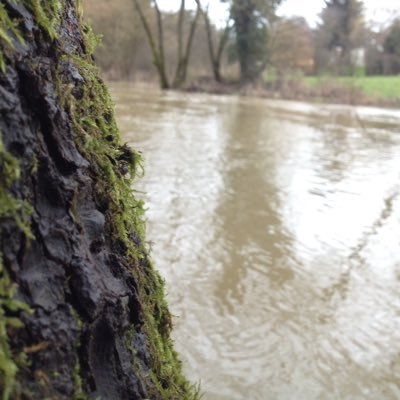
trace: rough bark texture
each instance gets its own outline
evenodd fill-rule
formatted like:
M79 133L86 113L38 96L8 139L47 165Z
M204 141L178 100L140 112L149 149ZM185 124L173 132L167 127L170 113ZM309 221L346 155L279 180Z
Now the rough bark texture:
M170 317L166 307L161 279L151 265L143 236L142 205L132 196L131 181L138 168L139 156L120 142L109 97L92 63L90 31L82 26L75 1L0 0L0 62L0 117L0 392L4 400L9 399L195 399L196 395L181 373L180 365L170 339Z

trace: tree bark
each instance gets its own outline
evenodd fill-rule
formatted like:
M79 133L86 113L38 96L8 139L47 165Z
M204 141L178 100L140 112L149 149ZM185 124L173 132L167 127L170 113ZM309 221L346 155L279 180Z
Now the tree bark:
M171 319L166 305L161 279L152 267L145 241L141 202L134 198L131 187L133 178L140 169L139 155L121 142L109 96L92 62L93 37L89 29L82 25L73 0L47 2L1 0L0 19L3 23L0 29L0 153L0 392L2 399L61 400L101 399L105 400L166 399L197 399L197 393L182 375L180 362L170 340Z

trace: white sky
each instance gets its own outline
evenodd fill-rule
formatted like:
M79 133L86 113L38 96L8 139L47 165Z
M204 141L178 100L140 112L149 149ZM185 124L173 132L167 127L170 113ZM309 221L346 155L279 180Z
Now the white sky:
M280 8L278 14L284 16L292 16L297 15L305 17L309 24L314 27L318 21L318 16L324 5L324 0L309 0L305 1L293 0L286 0ZM396 15L400 15L400 0L364 0L365 14L367 20L376 23L384 23L392 19Z
M313 28L318 21L318 16L322 9L324 4L324 0L308 0L304 1L298 0L286 0L278 10L278 15L283 16L303 16ZM400 0L364 0L366 20L378 25L390 21L396 16L400 16ZM216 0L209 0L212 13L214 20L219 21L223 20L225 8ZM180 1L178 0L159 0L160 7L164 9L176 9L179 7ZM194 7L194 0L188 0L188 6L192 2ZM203 3L206 4L207 0L203 0Z

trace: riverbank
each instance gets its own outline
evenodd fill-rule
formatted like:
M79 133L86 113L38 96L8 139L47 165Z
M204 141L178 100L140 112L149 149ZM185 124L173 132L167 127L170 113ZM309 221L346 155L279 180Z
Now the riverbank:
M185 373L192 382L201 381L201 388L206 400L325 399L400 399L400 389L390 383L400 381L400 371L393 350L398 346L400 326L399 273L400 258L396 241L400 234L399 159L400 153L400 111L360 107L323 105L246 97L184 93L176 91L161 91L156 87L115 82L111 87L123 140L142 152L146 161L146 176L134 186L146 203L147 237L153 248L153 260L165 280L174 331L174 344L182 359Z
M236 82L228 82L218 83L209 78L202 78L190 82L183 90L189 92L229 95L253 96L257 97L275 99L303 101L321 103L373 106L395 108L400 107L400 97L378 95L367 86L362 86L357 84L353 81L340 79L314 78L310 80L306 79L297 79L282 81L271 81L263 83L242 85Z

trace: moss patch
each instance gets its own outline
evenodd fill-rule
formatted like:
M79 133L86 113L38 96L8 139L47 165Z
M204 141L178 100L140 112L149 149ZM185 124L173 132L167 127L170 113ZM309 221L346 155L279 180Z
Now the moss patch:
M60 0L14 0L14 2L23 4L26 8L32 12L38 25L45 34L52 40L57 39L57 29L60 23L60 18L62 7ZM0 4L0 71L5 72L6 66L4 52L7 51L11 52L14 48L14 42L17 41L21 44L25 43L24 39L18 27L18 21L9 17L4 4Z
M30 312L29 308L24 304L14 299L16 288L12 283L3 265L2 255L0 252L0 389L2 392L2 400L8 400L13 392L16 376L18 368L16 359L22 357L16 357L11 352L8 341L8 335L10 330L18 329L24 327L18 316L23 311ZM19 179L20 173L18 161L5 150L0 134L0 220L5 218L14 220L17 225L28 237L32 237L27 221L29 212L29 208L25 203L13 198L9 193L13 183Z
M63 100L67 111L70 115L77 138L79 147L91 164L92 171L98 178L97 192L101 203L107 206L106 216L109 232L115 242L122 245L129 260L130 269L138 284L139 296L146 317L143 330L149 342L151 356L151 377L159 393L166 400L179 399L192 400L200 398L198 390L183 377L181 363L170 339L171 317L167 306L163 281L151 264L145 238L144 204L136 198L132 186L134 179L143 174L142 159L139 154L122 143L114 115L114 107L107 89L99 77L98 68L93 65L91 53L96 42L90 30L85 30L84 34L85 40L86 56L69 57L63 60L73 64L85 81L82 92L77 96L69 96ZM59 94L68 93L68 89L61 83Z
M53 40L57 37L57 29L60 23L60 17L62 8L61 4L59 0L19 0L33 13L35 20L41 29Z
M22 326L20 320L15 318L11 319L6 317L9 306L13 302L14 292L9 278L4 269L1 255L0 258L0 378L0 386L2 389L2 399L7 400L9 399L13 389L18 368L14 360L8 344L8 328L11 326L18 327Z
M138 283L139 296L145 315L144 333L148 339L152 356L151 377L155 386L164 399L184 399L189 400L199 398L198 393L182 374L181 362L173 349L173 344L170 338L171 318L165 298L164 283L151 264L145 240L144 206L142 201L137 199L132 188L132 181L143 173L141 155L121 143L120 135L114 117L113 106L106 88L98 76L98 71L89 58L69 57L67 62L73 63L85 81L83 91L78 98L69 97L63 101L73 123L73 127L76 132L80 149L91 162L92 172L98 177L97 191L100 201L106 208L107 227L115 243L119 243L125 250L125 254L130 260L129 264L133 275ZM65 93L67 88L61 85L59 93Z
M4 55L5 50L11 51L14 49L14 45L13 41L16 39L21 43L25 43L19 31L18 27L18 23L9 17L8 13L7 13L3 4L0 4L0 71L4 72L6 67Z
M9 192L12 186L20 177L20 170L18 161L10 154L5 150L0 134L0 219L10 218L14 220L19 228L28 238L33 239L33 238L29 225L29 217L31 213L31 208L26 202L15 199Z

